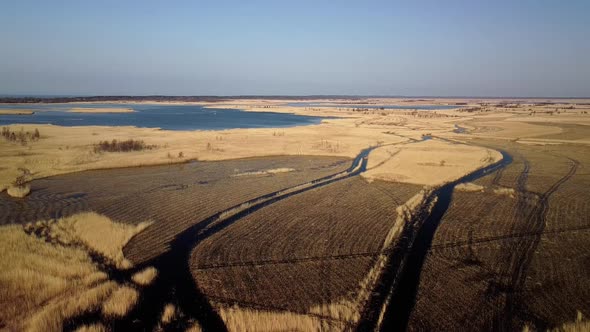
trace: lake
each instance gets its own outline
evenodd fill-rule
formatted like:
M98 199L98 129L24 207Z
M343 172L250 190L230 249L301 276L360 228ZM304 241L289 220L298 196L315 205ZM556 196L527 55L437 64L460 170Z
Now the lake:
M167 130L216 130L240 128L290 127L295 126L317 124L326 117L305 116L292 114L267 112L248 112L237 109L215 109L197 105L134 104L67 103L69 104L6 104L0 105L0 109L23 109L36 111L31 115L0 115L0 125L17 124L50 124L64 126L131 126L151 128L159 128ZM78 113L66 112L72 108L132 108L135 112L130 113Z

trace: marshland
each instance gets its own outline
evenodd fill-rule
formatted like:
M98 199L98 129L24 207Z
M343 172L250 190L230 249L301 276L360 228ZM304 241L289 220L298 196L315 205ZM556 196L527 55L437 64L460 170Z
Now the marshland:
M588 42L590 5L586 1L550 2L408 2L371 0L364 2L258 1L186 2L120 1L82 2L7 1L0 12L0 238L0 331L236 331L590 331L590 67Z
M15 304L13 311L3 313L2 320L8 329L74 329L85 327L112 330L135 329L229 329L374 330L558 328L587 313L584 281L588 220L586 154L590 140L590 117L585 113L590 107L575 101L555 101L546 106L533 99L512 104L476 99L434 99L428 102L457 107L437 110L377 109L362 112L331 105L318 107L292 106L292 101L270 98L266 100L237 100L206 104L219 112L238 104L242 112L266 110L324 117L321 123L303 126L195 131L173 131L153 128L8 124L3 130L2 150L4 191L0 197L3 251L3 301ZM372 105L417 105L407 100L363 98ZM29 191L24 197L11 197L9 189L26 186ZM561 302L559 311L550 308Z

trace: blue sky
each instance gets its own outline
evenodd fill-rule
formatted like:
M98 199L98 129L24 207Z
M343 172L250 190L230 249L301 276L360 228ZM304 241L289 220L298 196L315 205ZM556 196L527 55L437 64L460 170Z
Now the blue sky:
M323 1L37 1L2 1L0 13L0 94L46 94L89 95L106 94L235 95L241 94L290 95L324 94L473 96L590 96L590 0L552 1Z

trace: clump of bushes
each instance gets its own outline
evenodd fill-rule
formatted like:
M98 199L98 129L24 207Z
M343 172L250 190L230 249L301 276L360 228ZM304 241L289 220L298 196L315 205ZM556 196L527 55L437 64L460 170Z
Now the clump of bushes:
M8 195L12 197L19 198L23 198L29 194L31 189L30 185L26 184L22 186L10 186L7 190Z
M223 149L214 147L210 142L208 142L206 147L207 151L216 152L221 152L225 151Z
M30 193L30 186L28 182L31 178L31 171L26 168L19 168L20 175L15 178L11 185L7 190L8 194L13 197L22 198Z
M32 132L26 131L26 133L22 127L19 132L12 131L7 127L2 127L1 134L3 138L11 142L19 142L24 145L29 141L36 141L40 139L40 133L37 128Z
M181 150L178 154L177 158L181 159L184 158L184 154ZM167 156L170 159L174 159L175 157L169 152L168 151Z
M144 141L140 140L128 139L130 140L119 141L115 139L111 141L102 141L94 145L94 153L107 152L127 152L134 151L149 150L155 148L155 145L147 145Z
M26 184L29 180L31 176L31 171L27 168L18 168L18 170L21 174L15 178L15 179L12 184L14 186L22 186Z

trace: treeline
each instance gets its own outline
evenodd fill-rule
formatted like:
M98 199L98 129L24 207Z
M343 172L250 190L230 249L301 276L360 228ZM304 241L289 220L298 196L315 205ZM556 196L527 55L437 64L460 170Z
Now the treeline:
M68 97L0 97L0 103L60 103L83 102L97 102L114 101L123 102L125 101L140 102L150 101L155 102L221 102L239 99L256 99L279 100L303 100L326 99L330 99L359 100L358 104L365 103L361 101L366 98L375 98L380 96L349 96L327 95L288 96L273 95L273 96L256 95L216 96L176 96L153 95L149 96L90 96Z
M108 101L127 102L125 101L140 102L148 101L157 102L215 102L226 101L229 99L225 97L205 96L90 96L88 97L0 97L0 103L63 103L86 102L104 102Z

